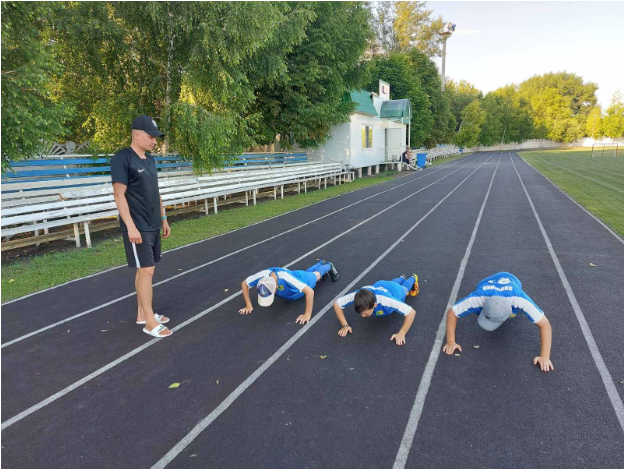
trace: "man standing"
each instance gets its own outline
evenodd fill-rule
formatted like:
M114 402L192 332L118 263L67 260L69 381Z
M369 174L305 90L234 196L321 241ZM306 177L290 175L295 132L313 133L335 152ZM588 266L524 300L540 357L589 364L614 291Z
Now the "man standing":
M156 122L147 116L138 116L132 122L132 139L130 147L122 149L111 158L111 174L115 200L120 216L120 223L128 265L136 269L135 285L138 302L137 324L145 324L144 332L155 337L171 336L172 332L162 324L169 322L169 318L154 313L152 309L152 281L156 263L161 260L161 248L160 229L163 228L163 239L171 234L159 192L157 171L154 159L148 152L153 150L156 145L157 138L166 135L158 130Z

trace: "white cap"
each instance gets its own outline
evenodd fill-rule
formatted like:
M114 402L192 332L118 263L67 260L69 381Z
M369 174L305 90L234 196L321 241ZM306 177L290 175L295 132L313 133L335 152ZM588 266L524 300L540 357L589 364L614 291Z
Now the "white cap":
M256 287L258 295L258 303L260 306L267 307L273 303L276 290L277 284L274 278L270 276L266 276L259 281Z

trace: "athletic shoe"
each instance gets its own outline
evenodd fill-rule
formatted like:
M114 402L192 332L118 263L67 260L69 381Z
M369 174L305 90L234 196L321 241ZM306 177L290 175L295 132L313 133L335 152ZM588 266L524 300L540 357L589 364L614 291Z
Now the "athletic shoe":
M415 280L412 290L409 292L410 296L417 296L419 292L418 276L415 274L412 275L412 276Z
M331 279L332 282L337 282L339 279L339 274L335 267L333 263L329 263L331 266L331 268L329 272Z

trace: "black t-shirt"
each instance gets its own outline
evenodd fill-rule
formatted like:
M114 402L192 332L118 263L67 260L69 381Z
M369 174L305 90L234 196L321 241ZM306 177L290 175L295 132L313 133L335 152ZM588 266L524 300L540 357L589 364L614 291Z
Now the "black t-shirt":
M161 227L161 208L156 165L152 156L146 152L146 159L141 158L129 147L121 150L111 158L111 173L112 183L121 183L127 186L126 195L131 217L139 231L159 231ZM123 232L128 230L126 226L120 216L120 226Z

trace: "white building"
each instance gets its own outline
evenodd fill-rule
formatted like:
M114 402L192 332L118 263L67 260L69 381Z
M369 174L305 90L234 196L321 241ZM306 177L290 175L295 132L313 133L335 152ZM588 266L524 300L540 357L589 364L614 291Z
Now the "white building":
M359 169L375 166L378 171L378 165L401 161L401 153L406 149L412 116L410 99L390 100L390 87L388 83L379 80L379 94L362 90L350 92L350 99L357 104L357 108L351 116L349 122L336 126L331 130L331 135L324 145L306 152L311 156L316 155L325 159L343 163L350 169Z

